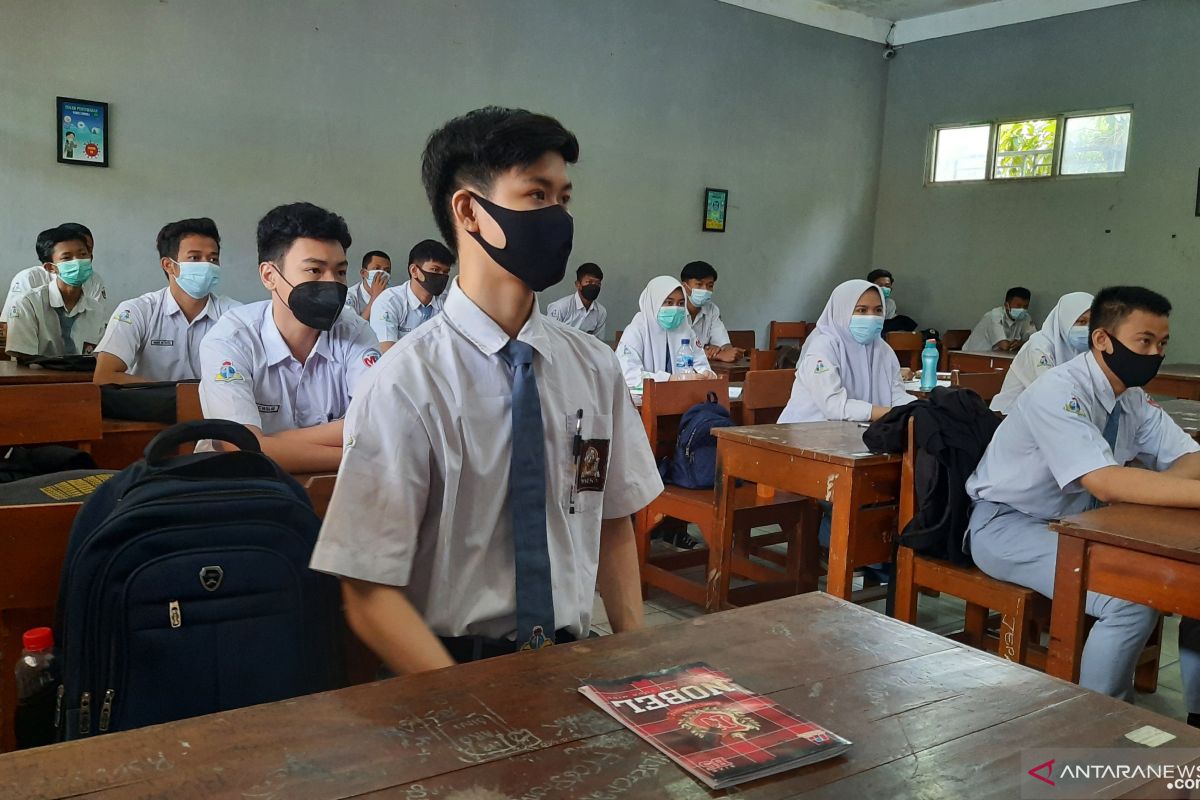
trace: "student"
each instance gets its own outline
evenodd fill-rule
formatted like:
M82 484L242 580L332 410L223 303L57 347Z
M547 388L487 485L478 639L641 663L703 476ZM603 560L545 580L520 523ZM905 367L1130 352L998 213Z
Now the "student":
M1169 334L1170 303L1163 296L1142 287L1119 286L1100 290L1090 307L1090 351L1047 372L1022 393L997 431L965 489L974 502L968 537L969 551L981 571L1053 597L1058 536L1048 528L1048 523L1104 503L1128 502L1152 506L1200 507L1200 448L1141 388L1155 376L1162 362ZM1132 699L1134 669L1139 655L1158 620L1158 613L1148 607L1089 592L1085 612L1098 619L1088 636L1082 658L1080 686L1119 698ZM1190 723L1196 723L1200 706L1200 625L1186 617L1180 625L1180 656ZM1151 469L1125 466L1135 459Z
M1019 395L1041 375L1058 365L1062 364L1089 350L1088 324L1093 296L1082 291L1063 295L1047 317L1041 330L1033 334L1014 359L1005 377L1001 392L995 396L990 406L993 411L1006 414Z
M703 261L694 261L685 265L681 272L680 280L685 290L689 323L695 336L693 344L701 347L709 360L728 362L736 361L745 355L745 351L732 345L726 328L720 317L720 310L711 300L718 275L714 267Z
M345 252L352 240L344 218L307 202L275 207L258 222L257 235L260 281L271 294L270 300L251 303L226 311L200 345L201 380L199 394L205 418L229 419L247 426L260 441L262 451L292 473L335 471L341 461L343 418L360 377L380 356L378 344L367 322L353 313L344 313L347 264Z
M384 352L407 334L442 311L444 304L444 294L455 258L446 246L436 240L423 240L409 251L408 270L410 279L403 284L386 290L382 293L370 315L370 321Z
M349 289L346 303L356 314L369 321L371 309L375 300L386 290L390 281L392 265L388 254L379 250L373 250L363 254L360 271L360 282Z
M895 352L881 338L885 299L879 287L864 280L850 280L835 288L812 333L803 346L789 402L779 418L780 423L843 420L865 422L877 420L894 407L912 402L916 398L905 391L900 376L900 366Z
M688 340L692 350L696 375L714 377L704 351L695 344L695 335L687 321L683 286L671 276L658 276L650 281L639 297L639 309L623 332L616 351L620 360L626 384L629 388L640 388L647 377L659 382L685 378L683 373L676 373L676 361L683 341Z
M110 321L98 347L94 382L98 384L194 380L200 378L200 342L223 314L241 304L234 300L215 294L220 280L220 235L211 218L195 218L169 223L158 232L156 245L167 286L121 303Z
M1004 305L991 310L982 317L963 346L963 350L973 352L1008 351L1018 350L1037 329L1029 315L1028 308L1031 298L1031 292L1023 287L1014 287L1007 291Z
M82 235L74 228L60 226L41 232L37 238L35 248L49 281L23 294L9 310L6 350L16 359L23 362L38 356L59 356L91 353L102 337L105 315L98 303L82 289L91 275L90 251Z
M50 283L52 279L51 274L41 264L20 271L13 277L3 305L0 309L0 330L6 330L9 314L16 305L21 296L40 286ZM107 295L103 279L93 265L92 273L83 286L84 292L96 302L103 313ZM94 255L94 239L89 228L79 223L68 222L58 226L65 230L83 236L89 253Z
M396 344L364 382L346 420L346 452L311 566L343 577L346 616L355 632L397 673L413 672L588 637L597 586L616 633L642 626L641 580L630 517L663 489L641 422L628 396L613 352L591 335L544 320L534 296L563 279L574 228L565 206L572 190L566 167L577 159L578 143L555 119L526 111L490 107L453 119L429 138L423 157L422 178L441 232L456 248L462 267L441 314Z
M597 264L588 262L581 265L576 271L575 292L552 303L547 308L547 316L560 322L588 333L603 341L605 340L607 311L597 300L601 290L603 278L603 272Z
M868 272L866 280L880 287L885 301L885 309L883 335L894 331L901 332L912 332L918 330L918 324L910 317L897 314L897 306L893 296L894 286L894 276L889 270L878 268Z

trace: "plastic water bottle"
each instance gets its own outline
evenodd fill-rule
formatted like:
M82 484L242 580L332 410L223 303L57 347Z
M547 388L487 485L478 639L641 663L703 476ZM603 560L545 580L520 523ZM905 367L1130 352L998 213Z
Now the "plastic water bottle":
M689 339L682 339L675 361L675 367L674 372L678 374L695 373L695 355Z
M921 356L922 366L922 374L920 386L920 390L924 392L932 391L937 385L937 373L940 355L935 339L927 339Z
M46 626L27 630L23 636L23 650L15 668L17 703L15 714L15 731L16 747L20 749L55 743L55 721L58 681L53 650L54 643L52 630Z

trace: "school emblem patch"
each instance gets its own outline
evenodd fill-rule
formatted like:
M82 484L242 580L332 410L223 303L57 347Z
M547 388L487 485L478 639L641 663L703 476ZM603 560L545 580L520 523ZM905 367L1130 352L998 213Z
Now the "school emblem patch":
M121 322L127 324L132 324L131 317L131 313L129 309L121 309L114 317L114 321Z
M1064 405L1064 410L1071 414L1075 415L1081 418L1086 418L1086 414L1081 403L1077 397L1072 396L1068 402Z
M20 318L21 316L17 305L13 305L10 309L9 314L10 319L16 318Z
M378 350L372 349L363 354L363 362L365 366L370 367L376 363L381 356L381 354Z
M229 382L244 381L243 377L231 361L227 360L222 362L222 364L215 378L216 382Z
M385 311L383 317L385 323L389 323L394 324L396 320L395 316L389 311Z
M1040 367L1053 367L1054 363L1053 362L1048 354L1042 354L1039 359L1037 366Z
M822 374L826 373L830 371L830 367L822 360L818 359L815 366L814 370L814 374Z

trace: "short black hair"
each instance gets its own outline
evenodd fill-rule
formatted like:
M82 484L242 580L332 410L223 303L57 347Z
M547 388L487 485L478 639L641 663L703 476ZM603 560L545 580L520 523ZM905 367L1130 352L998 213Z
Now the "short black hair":
M582 281L584 277L591 276L596 278L602 281L604 277L601 269L596 263L588 262L579 266L576 272L576 281Z
M577 138L555 118L521 109L488 106L452 119L429 136L422 156L421 177L438 228L445 242L457 253L456 234L449 200L457 190L469 184L484 194L489 193L496 176L515 167L528 167L549 152L558 152L567 163L575 163L580 155Z
M1100 328L1114 334L1116 326L1134 311L1140 310L1159 316L1169 316L1172 309L1170 301L1164 296L1148 288L1137 286L1115 286L1102 289L1095 295L1091 308L1091 315L1089 325L1089 335Z
M362 258L361 268L366 268L373 258L380 257L390 262L391 262L391 258L386 252L379 250L372 250L365 253Z
M431 261L435 261L449 266L454 264L455 260L454 254L443 243L436 240L426 239L413 246L409 252L408 259L408 265L416 264L420 265Z
M877 268L870 271L867 275L866 280L869 282L873 283L882 278L885 278L894 282L894 278L892 274L888 269Z
M348 250L352 241L346 221L339 215L307 202L298 202L275 207L262 217L257 226L257 245L259 262L277 262L284 256L296 239L309 238L324 241L336 241Z
M67 131L65 135L68 136L75 136L75 133L72 131Z
M85 238L85 243L87 238L94 238L90 229L81 223L75 222L66 222L58 226L74 232L78 235L83 235Z
M1028 302L1030 301L1032 296L1030 290L1026 288L1018 286L1019 287L1013 287L1008 290L1005 297L1005 303L1010 302L1014 299L1022 299Z
M703 261L694 261L685 265L681 271L680 276L681 283L690 280L704 280L710 277L715 280L718 278L717 270L710 264Z
M35 249L40 263L52 263L55 246L60 243L70 241L78 241L86 245L86 240L78 230L69 226L69 223L39 232L35 242Z
M178 258L180 244L183 238L190 235L198 235L213 239L217 244L219 249L221 240L216 224L210 217L186 219L166 224L159 232L156 239L156 246L160 258Z

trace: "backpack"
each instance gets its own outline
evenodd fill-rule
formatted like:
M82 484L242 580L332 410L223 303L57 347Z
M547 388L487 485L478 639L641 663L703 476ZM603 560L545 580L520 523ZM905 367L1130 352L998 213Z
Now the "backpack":
M147 446L144 458L102 484L81 508L72 528L61 577L56 626L63 680L54 717L61 739L76 739L322 691L340 685L341 631L337 580L307 567L321 525L302 487L261 452L256 437L242 425L226 420L197 420L162 430ZM230 442L241 451L173 455L181 445L206 438Z
M177 420L177 382L153 382L141 384L108 384L100 386L102 417L110 419L156 422L173 425ZM182 381L179 383L196 383L199 381Z
M711 432L713 428L733 426L729 411L717 402L716 394L710 392L706 401L692 406L682 416L674 455L660 464L660 473L664 481L688 489L713 488L715 480L716 452L716 440Z

